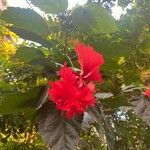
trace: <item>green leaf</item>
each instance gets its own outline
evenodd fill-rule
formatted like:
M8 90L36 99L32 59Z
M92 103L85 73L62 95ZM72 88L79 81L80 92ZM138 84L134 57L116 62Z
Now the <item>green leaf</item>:
M52 150L76 150L77 148L77 144L79 136L78 135L73 125L72 126L72 121L66 120L61 114L55 107L55 105L48 102L49 103L44 104L40 110L39 109L39 114L37 118L37 120L39 131L44 140L51 149Z
M40 36L40 35L27 31L26 30L14 27L9 27L9 31L10 30L16 34L20 37L26 40L29 40L40 44L44 47L50 48L55 44L54 41L48 41Z
M123 65L118 65L118 62L119 58L112 58L114 57L110 58L108 56L106 57L105 58L105 63L103 67L103 70L104 72L109 70L113 71L111 70L116 71L123 68ZM107 57L108 57L108 58L107 59Z
M28 8L29 9L10 7L9 8L1 13L1 19L5 20L8 23L12 24L16 27L29 31L35 33L39 35L47 35L48 33L48 27L44 20L39 14L32 10Z
M111 33L116 31L117 30L117 26L113 17L100 5L96 3L87 3L86 5L82 6L80 6L74 9L72 13L72 20L75 27L77 27L80 33L92 32L99 33Z
M0 105L0 114L8 114L13 112L24 111L26 112L26 108L28 110L32 108L34 104L37 100L38 92L39 92L39 88L35 88L35 89L29 91L25 93L19 93L7 94L0 97L1 98Z
M57 14L61 12L62 12L67 9L68 5L68 0L30 0L32 4L40 8L41 10L46 12L47 13Z
M115 110L116 109L117 109L121 106L130 106L129 101L128 103L128 99L129 98L125 97L125 95L120 95L116 96L112 97L114 98L110 98L103 100L101 98L101 101L102 103L107 105L111 107L111 108Z
M128 56L132 50L126 45L124 45L120 43L114 42L114 43L111 41L107 41L99 39L100 40L97 40L93 41L93 44L96 49L105 55L105 57L109 58L113 57L124 56Z
M44 55L43 54L40 50L32 47L20 47L17 51L15 55L15 59L16 58L24 62L28 63L34 60L38 60L39 58L39 60L43 58Z
M0 77L0 94L4 92L2 91L10 91L12 89L11 85L2 80L1 79Z

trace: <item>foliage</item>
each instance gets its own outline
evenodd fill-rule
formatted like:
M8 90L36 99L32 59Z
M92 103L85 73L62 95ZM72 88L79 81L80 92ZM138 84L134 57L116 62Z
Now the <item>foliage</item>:
M8 7L7 10L3 11L1 14L1 19L5 20L8 23L15 25L15 27L16 27L30 31L34 33L41 34L39 35L43 35L47 34L48 30L47 24L45 23L43 18L38 14L32 10L30 9L16 8L12 7Z
M8 61L9 58L14 54L15 54L16 50L16 46L15 43L17 38L15 34L14 33L9 31L5 26L1 25L0 26L0 62L4 61ZM0 22L3 24L1 20Z
M133 149L141 149L145 150L149 149L149 142L147 141L149 138L149 134L146 134L150 132L150 128L138 118L137 117L133 112L128 112L130 113L123 113L124 118L121 116L123 115L117 116L114 118L114 123L116 127L117 125L116 132L116 137L118 140L116 142L116 149L124 149L128 148L132 150ZM125 121L126 120L128 121Z
M129 149L130 150L138 149L143 150L148 150L149 148L149 143L148 138L149 140L149 134L146 134L150 132L150 127L148 126L139 119L137 117L133 112L127 112L129 113L121 112L117 113L116 112L114 116L111 117L112 119L115 130L115 142L114 149L121 150ZM103 149L105 150L106 148L105 142L102 140L106 140L104 139L99 137L98 133L95 128L92 128L87 131L82 133L81 145L80 149L83 150L88 150L92 149L96 150Z
M21 113L18 113L13 115L9 114L1 116L0 117L0 149L3 150L8 150L8 149L12 150L16 149L21 150L45 150L46 148L46 147L42 142L40 138L36 132L35 133L36 129L35 124L29 120Z
M72 122L67 120L61 116L59 111L56 110L54 105L49 103L45 104L44 104L42 108L39 110L39 114L37 119L39 130L43 138L49 147L51 147L52 150L59 149L65 149L72 150L76 150L78 139L78 134L73 125Z
M58 1L52 0L44 0L46 1L38 0L30 0L32 4L33 3L35 6L39 7L39 8L47 13L57 14L66 10L68 6L68 1L66 0L56 0Z
M85 32L103 33L108 33L116 31L117 29L116 25L111 15L109 15L107 11L101 6L96 4L97 3L88 3L83 7L81 6L73 10L72 17L73 25L79 29L77 30L81 33L80 34ZM101 16L101 18L99 21L99 17Z

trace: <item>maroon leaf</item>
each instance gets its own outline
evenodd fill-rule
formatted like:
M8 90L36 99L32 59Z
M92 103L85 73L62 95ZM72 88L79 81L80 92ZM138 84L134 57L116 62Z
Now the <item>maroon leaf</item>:
M142 120L149 125L150 125L150 100L149 100L144 96L143 95L139 97L139 99L133 102L132 101L133 109Z
M57 109L56 111L55 105L48 102L49 103L45 103L39 111L39 113L37 119L37 120L39 131L44 140L47 144L52 150L76 150L77 148L78 139L79 137L75 129L72 124L72 121L69 121L64 118L63 117Z
M42 87L39 93L40 93L40 97L38 101L37 102L35 108L36 106L36 110L39 110L43 105L45 103L48 101L48 93L49 87L50 86L46 85Z

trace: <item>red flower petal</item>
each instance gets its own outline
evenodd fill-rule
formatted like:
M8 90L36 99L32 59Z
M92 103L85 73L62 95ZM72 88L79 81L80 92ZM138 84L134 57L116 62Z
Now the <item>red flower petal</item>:
M59 72L59 73L61 77L62 78L64 78L62 79L71 83L69 84L74 84L76 81L78 77L74 71L73 71L71 67L67 67L65 63L64 65Z
M99 69L102 64L104 64L104 60L102 55L94 50L93 48L89 46L87 48L84 44L80 43L76 46L75 50L78 56L78 59L81 67L83 79L84 77L86 80L93 81L102 81L102 78L100 72L99 74Z
M95 88L95 84L93 82L89 82L87 85L92 92L93 93L95 93L96 89Z
M150 100L150 83L147 87L147 89L144 93Z
M79 115L83 113L88 107L89 106L94 106L95 100L95 99L89 87L84 84L80 87L78 82L79 80L78 75L77 77L73 70L69 67L64 66L59 72L61 76L60 80L59 80L55 82L49 82L51 89L49 90L50 100L54 102L56 105L57 109L61 110L61 111L66 113L67 117L67 118L71 119L72 118L76 115Z

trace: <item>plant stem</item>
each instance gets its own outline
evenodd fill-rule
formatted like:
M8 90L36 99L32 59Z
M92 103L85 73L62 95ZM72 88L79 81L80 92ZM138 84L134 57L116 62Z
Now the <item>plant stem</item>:
M66 58L67 56L67 50L68 38L68 29L66 28L65 36L65 40L64 51Z

